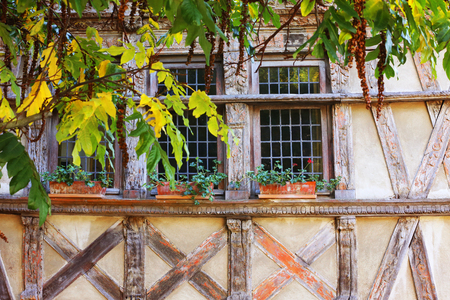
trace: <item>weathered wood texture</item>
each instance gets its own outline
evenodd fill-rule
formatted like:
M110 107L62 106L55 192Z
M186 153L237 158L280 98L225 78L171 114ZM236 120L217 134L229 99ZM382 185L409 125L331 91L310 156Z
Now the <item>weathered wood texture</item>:
M347 217L341 217L337 218L338 242L338 262L339 270L337 294L337 300L358 300L357 281L357 249L355 228L356 222L356 218L352 215Z
M253 294L253 300L263 300L272 298L275 295L282 289L286 286L293 280L293 277L287 270L283 269L274 273L263 281L259 286L254 289Z
M27 150L30 157L33 161L35 165L38 172L40 173L48 171L49 148L51 145L48 140L49 134L49 126L51 126L51 119L48 119L45 124L42 124L42 120L37 121L33 123L30 127L29 134L31 139L36 138L42 129L42 135L40 139L35 142L30 142L28 139Z
M417 298L419 300L436 300L438 299L434 280L430 265L429 257L427 251L421 228L419 222L411 242L408 254L409 254L409 260L414 282Z
M77 254L62 268L45 283L43 290L43 299L52 299L55 297L65 289L78 278L86 273L87 271L92 269L96 263L123 240L123 230L122 222L117 222L101 235L85 249ZM114 299L121 299L119 298L111 298Z
M332 246L335 244L336 240L335 227L334 222L330 222L320 229L321 230L298 251L296 253L297 256L303 260L306 264L311 265L315 260Z
M22 222L24 226L23 231L23 250L22 254L23 259L22 264L25 290L21 293L21 300L38 300L42 299L43 277L43 232L39 225L39 217L22 217Z
M423 91L439 91L440 87L438 81L433 77L431 66L429 62L423 63L421 63L421 54L417 52L414 56L414 61L419 78Z
M145 240L146 220L142 217L129 217L124 220L125 253L125 265L124 288L124 292L123 299L128 300L146 300L145 277Z
M257 247L282 268L291 276L292 276L302 285L319 299L325 299L330 300L335 298L336 294L336 290L321 278L301 259L297 257L292 253L283 245L272 236L262 227L254 222L253 226L254 238L254 242ZM263 294L263 289L256 289L259 294Z
M67 261L71 260L82 251L78 246L74 243L60 230L48 221L45 224L45 230L44 239L61 257ZM88 281L107 299L113 300L114 299L122 299L122 292L120 288L111 277L108 276L106 272L96 265L95 265L83 274Z
M252 224L251 220L228 219L227 224L229 231L229 272L228 276L229 280L228 299L235 299L239 294L240 299L250 300L252 295L251 274L251 245L253 241L252 236Z
M239 47L237 41L231 38L230 42L230 46L225 46L225 50L223 54L223 58L224 80L225 84L224 86L226 95L232 95L247 94L249 89L250 80L249 71L249 66L246 60L247 54L245 53L245 60L246 62L241 65L240 73L236 75L238 66L239 58Z
M408 197L414 199L423 198L427 197L431 188L439 167L442 162L447 149L450 133L450 101L444 101L435 125L433 129L422 160L412 184Z
M410 185L410 181L399 137L391 107L389 103L385 103L381 110L380 116L377 120L377 108L373 105L372 110L378 133L382 147L392 186L394 193L397 198L405 198L408 196Z
M398 222L391 237L390 241L383 258L370 292L368 300L388 300L396 279L402 262L407 253L409 246L418 223L418 218L414 217L408 217L406 218L399 218Z
M189 254L152 286L147 293L147 299L164 299L179 286L200 271L204 264L207 262L226 246L227 242L227 230L224 228L216 232L215 232L193 251Z
M335 166L334 164L335 177L341 176L341 180L338 189L343 190L353 190L354 188L355 173L353 153L352 121L351 105L347 104L335 104L333 108L333 139Z
M443 103L443 101L426 101L427 108L433 127L434 127ZM447 180L450 185L450 144L448 144L444 155L443 162L444 169L447 179Z
M233 129L235 135L239 140L239 144L235 144L232 134L230 132L228 138L231 148L230 157L226 162L226 166L229 182L233 181L234 182L240 181L247 170L250 170L251 155L250 154L251 145L250 122L250 116L249 107L247 104L239 103L225 104L226 118L228 126ZM243 199L248 198L250 191L249 180L244 180L239 189L240 193L233 192L231 193L226 193L226 199L235 199L231 196L237 193L238 199Z
M8 278L0 252L0 300L15 300Z
M173 268L187 256L178 249L157 229L150 223L148 222L146 234L146 244L162 259ZM225 299L228 293L216 282L208 275L202 271L199 271L189 279L189 283L193 286L203 295L208 299Z

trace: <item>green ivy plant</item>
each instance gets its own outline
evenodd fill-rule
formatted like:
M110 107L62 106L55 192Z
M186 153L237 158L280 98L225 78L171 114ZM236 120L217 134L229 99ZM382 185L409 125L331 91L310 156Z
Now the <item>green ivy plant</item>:
M179 180L171 187L174 191L178 187L182 190L184 190L184 195L190 195L197 205L200 203L194 197L199 195L212 201L214 200L214 191L210 184L217 185L228 176L227 175L218 171L218 166L221 162L217 160L214 160L214 165L211 172L202 165L202 160L197 157L195 161L190 163L190 166L196 170L197 174L191 177L189 182L187 176L182 175ZM143 186L146 188L153 188L158 185L164 185L161 183L169 181L164 175L158 177L158 173L155 171L149 175L148 183Z

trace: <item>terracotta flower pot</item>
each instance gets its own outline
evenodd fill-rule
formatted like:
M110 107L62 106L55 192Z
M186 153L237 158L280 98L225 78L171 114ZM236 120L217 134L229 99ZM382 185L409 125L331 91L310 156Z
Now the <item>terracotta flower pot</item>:
M93 181L95 186L91 187L87 186L84 181L74 181L70 187L65 183L52 182L49 182L50 188L50 194L76 194L99 195L106 195L106 187L102 187L100 181Z
M305 182L287 183L286 185L276 184L260 185L260 193L259 198L316 198L315 192L316 182L312 181L313 182Z
M200 193L196 184L192 182L187 184L193 187L194 191L198 193L198 196L193 195L184 195L184 194L186 190L185 185L176 185L176 189L171 191L170 186L170 182L162 182L162 185L157 185L157 189L158 195L155 197L158 199L166 199L170 198L175 199L190 199L194 196L195 196L195 199L207 199L206 197L202 197ZM211 183L210 188L211 192L214 188L214 184L212 183Z

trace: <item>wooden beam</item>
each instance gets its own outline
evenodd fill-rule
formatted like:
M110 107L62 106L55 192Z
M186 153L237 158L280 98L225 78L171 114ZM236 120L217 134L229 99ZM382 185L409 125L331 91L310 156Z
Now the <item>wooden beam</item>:
M353 216L337 217L338 227L338 260L339 272L337 294L337 300L358 300L357 281L357 249L355 228L356 224L356 218Z
M253 300L261 300L270 299L278 293L294 279L285 269L283 269L276 272L270 276L259 285L253 292Z
M272 236L263 228L254 222L253 226L254 238L255 243L264 253L281 267L283 268L301 284L319 299L330 300L334 299L336 295L335 289L327 283L311 270L309 266L302 260L298 258Z
M13 295L12 289L9 282L4 265L1 255L0 256L0 300L13 300L15 299Z
M239 295L239 299L251 299L252 295L251 280L251 251L252 239L251 231L252 225L251 220L227 219L227 224L229 231L229 282L228 299L233 299L234 295Z
M443 160L448 144L450 133L450 101L444 101L443 105L431 134L428 144L424 153L423 158L412 184L408 197L412 199L427 198L428 195L439 167Z
M370 292L368 300L385 300L389 299L390 294L394 285L396 279L402 262L407 253L411 240L416 228L418 221L418 217L407 217L405 218L399 218L398 222L391 237L390 241L383 258Z
M165 275L151 287L147 294L147 299L164 299L179 286L198 272L199 272L205 263L207 262L226 246L227 242L227 230L224 228L216 232L215 232L209 237L198 247L194 251L189 254Z
M178 249L156 228L150 223L148 223L147 228L146 244L163 260L172 267L174 267L186 258L186 255ZM193 286L203 295L208 299L214 299L219 300L227 298L227 292L215 281L208 275L202 271L199 271L189 279L189 283Z
M46 221L44 239L60 256L68 262L81 252L81 249L74 243L62 232L58 228L48 221ZM108 276L106 272L96 265L86 271L84 275L89 282L107 299L122 299L122 292L120 288L111 277Z
M43 299L52 299L55 297L65 289L78 278L93 267L96 263L123 240L123 233L122 222L118 221L81 252L76 255L62 268L51 278L45 283L43 290Z
M335 162L334 166L335 174L335 178L341 175L341 180L338 189L341 190L351 190L355 189L354 183L355 177L355 173L353 153L352 122L351 106L348 104L335 104L333 107L333 134L334 156Z
M412 272L417 298L419 300L438 300L435 284L430 265L429 257L427 251L421 228L419 223L417 226L415 233L412 239L408 254L409 254L409 260Z
M391 108L389 103L385 103L382 108L379 119L377 116L377 108L372 105L372 110L375 122L382 147L392 186L396 198L405 198L408 196L410 185L410 181L398 133Z
M23 259L22 264L25 290L21 293L21 300L38 300L42 299L43 279L43 232L39 225L39 217L22 217L22 222L24 226L23 233Z
M443 101L426 101L427 108L430 118L431 121L434 127L443 103ZM443 161L444 171L445 171L448 183L450 186L450 144L449 144L446 151L444 155Z
M430 62L421 63L421 56L420 52L417 52L414 56L413 58L416 68L418 75L423 91L439 91L440 87L438 81L434 78L431 67Z
M142 300L146 300L145 277L145 242L144 238L146 227L146 219L142 217L129 217L124 220L125 251L125 263L124 286L124 299Z
M318 233L303 246L300 250L296 252L296 255L303 260L306 264L311 265L315 260L332 246L336 243L336 232L334 222L330 222L320 229Z

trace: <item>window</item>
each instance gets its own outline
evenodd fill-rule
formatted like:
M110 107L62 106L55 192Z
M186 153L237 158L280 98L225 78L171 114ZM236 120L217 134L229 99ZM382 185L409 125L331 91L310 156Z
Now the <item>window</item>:
M197 69L169 69L174 74L176 78L180 83L184 83L186 84L195 90L205 91L205 68L201 68ZM209 95L217 95L216 86L216 73L215 68L212 72L212 77L210 86ZM167 92L166 86L162 83L158 83L158 91L157 93L164 96ZM186 96L192 95L192 90L186 87Z
M320 93L319 72L319 67L315 66L310 67L262 67L259 71L259 94L311 94Z

